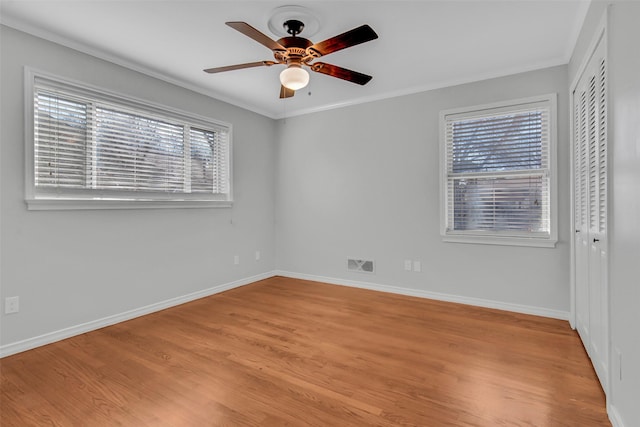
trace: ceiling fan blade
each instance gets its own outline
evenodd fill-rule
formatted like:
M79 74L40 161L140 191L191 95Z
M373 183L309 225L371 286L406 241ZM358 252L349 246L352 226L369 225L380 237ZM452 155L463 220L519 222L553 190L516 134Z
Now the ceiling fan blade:
M364 85L369 82L373 78L371 76L327 63L318 62L310 65L311 69L314 71L334 77L349 81L360 85Z
M281 85L280 94L280 96L279 96L281 99L286 98L293 97L295 93L295 91L291 89L284 87L286 86Z
M271 66L277 63L273 61L257 61L259 62L254 62L234 65L230 66L219 67L206 69L204 71L208 73L216 73L234 70L248 68L263 66Z
M311 54L317 57L327 55L334 52L353 46L376 39L379 37L370 26L366 24L339 35L313 45L306 50Z
M261 44L265 46L273 51L286 51L286 48L281 45L256 29L248 24L244 22L226 22L226 26L227 25L231 27Z

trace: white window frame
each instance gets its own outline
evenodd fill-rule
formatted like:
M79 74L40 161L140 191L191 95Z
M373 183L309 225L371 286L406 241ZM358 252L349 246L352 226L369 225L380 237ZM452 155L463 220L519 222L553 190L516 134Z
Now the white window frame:
M117 209L174 208L226 208L233 206L232 133L232 125L224 122L176 109L62 77L26 66L24 70L25 122L25 201L29 210ZM183 122L200 129L223 129L227 131L226 163L228 190L224 195L203 193L188 194L184 193L175 194L161 193L156 195L145 192L139 195L136 191L104 192L100 190L92 191L89 195L63 189L58 192L40 190L35 184L35 163L34 100L36 85L36 78L46 80L64 87L72 88L87 94L95 94L97 101L112 102L119 106L156 117L166 118Z
M557 95L553 93L539 96L480 105L446 110L440 112L440 213L441 234L443 242L484 244L540 247L555 247L557 240L557 116ZM549 182L549 212L550 230L548 236L540 236L539 234L505 233L486 231L455 231L449 230L448 194L449 188L448 183L449 179L447 167L447 147L446 134L447 120L456 119L470 119L515 112L537 104L545 104L549 109L549 164L548 168Z

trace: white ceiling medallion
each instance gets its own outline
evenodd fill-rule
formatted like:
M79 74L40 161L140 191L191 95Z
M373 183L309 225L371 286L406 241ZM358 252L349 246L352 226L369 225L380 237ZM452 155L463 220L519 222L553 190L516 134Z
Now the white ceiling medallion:
M290 6L284 6L274 9L268 21L268 29L274 34L280 37L288 37L287 29L284 25L285 22L291 20L296 20L301 21L304 25L302 33L302 37L309 39L316 34L320 27L320 22L317 16L309 9L305 7L292 5Z

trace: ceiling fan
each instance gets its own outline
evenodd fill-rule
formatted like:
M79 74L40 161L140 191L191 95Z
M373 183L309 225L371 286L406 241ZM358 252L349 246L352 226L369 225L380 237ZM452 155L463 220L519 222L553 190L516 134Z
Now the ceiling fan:
M309 74L302 66L307 67L313 71L362 85L367 83L373 78L371 76L327 63L313 61L318 58L343 49L376 39L379 37L369 25L364 25L318 43L314 44L309 40L298 36L304 28L304 23L295 19L286 20L283 25L289 35L276 41L267 36L245 22L226 22L227 25L272 50L276 61L261 61L214 68L204 69L208 73L216 73L240 69L281 64L288 66L280 75L281 86L280 98L288 98L294 96L295 91L306 86L309 80Z

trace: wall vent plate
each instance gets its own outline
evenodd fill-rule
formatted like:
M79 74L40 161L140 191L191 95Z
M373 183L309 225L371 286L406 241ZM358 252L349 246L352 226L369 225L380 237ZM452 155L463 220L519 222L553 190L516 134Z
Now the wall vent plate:
M353 271L369 273L374 273L374 260L368 260L356 259L348 258L347 261L347 267L349 271Z

